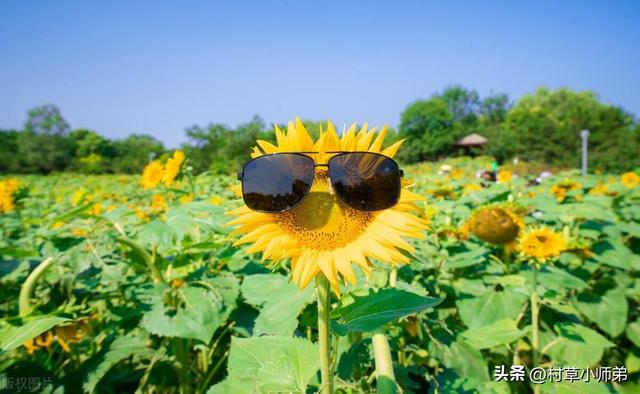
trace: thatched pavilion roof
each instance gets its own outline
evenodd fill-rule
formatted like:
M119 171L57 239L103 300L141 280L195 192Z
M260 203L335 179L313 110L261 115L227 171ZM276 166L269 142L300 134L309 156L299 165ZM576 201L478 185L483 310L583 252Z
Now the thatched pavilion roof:
M456 142L455 145L464 147L465 146L481 146L487 143L487 139L484 137L476 133L472 133L472 134L466 136Z

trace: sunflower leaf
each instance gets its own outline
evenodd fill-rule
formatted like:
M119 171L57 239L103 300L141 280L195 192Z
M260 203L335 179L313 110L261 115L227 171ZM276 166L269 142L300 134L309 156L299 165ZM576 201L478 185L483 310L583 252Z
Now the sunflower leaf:
M490 325L502 319L515 319L527 299L527 296L513 288L508 287L500 291L492 290L484 294L478 296L472 297L461 295L456 302L462 322L469 328L477 328ZM463 288L461 293L466 294Z
M256 320L252 335L257 336L265 334L291 336L298 325L297 317L305 307L314 297L314 288L310 285L303 291L287 280L285 276L277 274L254 274L246 277L241 285L242 295L249 304L260 308L260 313Z
M487 349L499 345L513 342L525 335L525 333L519 329L518 329L516 321L512 319L502 319L488 326L468 329L460 334L463 339L471 346L476 349Z
M160 336L198 339L206 343L210 341L214 333L226 320L236 305L236 301L239 291L238 279L229 275L221 275L215 278L205 279L196 282L197 286L191 285L172 290L165 284L155 284L151 287L144 287L139 295L140 300L149 305L149 310L145 312L141 321L141 326L151 333Z
M6 352L14 349L20 346L25 342L36 337L37 336L57 325L70 321L70 319L54 316L50 316L46 315L35 318L22 326L9 328L0 333L0 353Z
M436 306L441 303L444 299L431 297L424 297L417 294L406 291L394 289L383 289L376 292L372 292L368 295L363 297L354 297L355 301L351 304L338 308L337 313L339 317L338 321L332 321L332 328L340 335L345 335L349 332L358 331L365 332L374 330L393 320Z
M307 340L299 338L272 336L246 338L232 338L228 364L229 375L225 380L209 389L208 393L225 393L229 392L248 393L264 392L273 393L281 392L294 393L305 393L307 384L319 368L319 354L317 346Z
M589 328L578 324L567 322L563 322L555 324L554 329L558 333L558 337L550 342L545 347L545 353L551 358L553 362L571 365L580 365L591 366L597 364L603 356L605 349L616 346L597 332Z
M154 357L152 356L160 357L164 355L164 349L156 350L147 347L148 334L132 332L125 336L118 337L105 348L104 348L94 357L88 360L85 366L88 372L83 383L83 389L87 392L95 392L96 387L111 368L121 361L133 356L137 359L146 359Z

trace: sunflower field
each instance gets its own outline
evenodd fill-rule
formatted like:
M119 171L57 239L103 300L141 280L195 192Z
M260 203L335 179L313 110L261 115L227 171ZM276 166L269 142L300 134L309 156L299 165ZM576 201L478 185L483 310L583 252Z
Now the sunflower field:
M346 238L358 226L354 239L364 239L354 264L318 266L322 252L312 256L300 252L282 236L272 236L278 223L255 227L259 218L244 210L236 177L192 173L186 156L178 150L167 160L151 162L139 176L58 174L46 176L3 177L0 182L0 392L101 393L329 393L324 374L331 374L331 393L401 392L408 393L640 393L640 177L636 173L579 175L578 171L562 171L536 182L519 168L501 168L495 182L483 181L475 174L491 168L491 158L459 158L442 162L403 166L412 218L400 207L386 222L374 217L340 229ZM317 297L323 290L317 275L327 276L326 305L318 307ZM318 349L324 331L328 334L327 355ZM530 380L534 368L545 373L542 383ZM328 313L330 326L319 325L319 313Z

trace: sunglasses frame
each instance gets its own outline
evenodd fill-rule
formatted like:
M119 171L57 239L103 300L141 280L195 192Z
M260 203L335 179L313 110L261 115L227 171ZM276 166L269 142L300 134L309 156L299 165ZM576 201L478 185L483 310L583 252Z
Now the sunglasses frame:
M244 173L247 166L254 161L267 156L287 154L292 154L307 157L314 161L314 169L317 167L329 167L331 161L336 157L353 153L364 153L383 157L392 161L398 169L398 174L400 178L404 178L404 171L400 169L398 163L392 158L377 152L361 151L326 151L322 152L318 151L299 151L295 152L276 152L263 155L253 158L244 164L242 171L237 172L237 180L243 181ZM302 203L307 196L315 179L315 170L314 172L312 182L309 187L305 192L303 198L297 203L288 209L277 211L273 211L259 210L251 208L250 209L257 212L268 213L281 213L289 211L295 208ZM321 154L319 153L336 154L328 160L326 164L316 164L314 159L309 154ZM351 208L366 212L374 212L379 210L365 210L354 208L345 201L336 193L334 194L344 203ZM400 199L400 192L397 198L389 208L396 205ZM402 187L400 183L400 191ZM243 193L243 200L244 198L244 191Z

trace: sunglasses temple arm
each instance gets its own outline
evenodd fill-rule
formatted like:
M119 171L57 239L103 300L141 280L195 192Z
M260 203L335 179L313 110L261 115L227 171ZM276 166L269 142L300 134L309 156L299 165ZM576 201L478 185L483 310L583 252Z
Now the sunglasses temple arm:
M404 171L401 169L399 169L399 175L400 177L404 177ZM240 175L241 177L241 174Z

